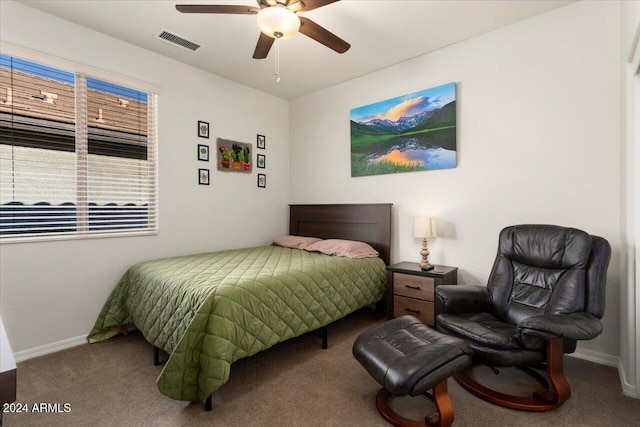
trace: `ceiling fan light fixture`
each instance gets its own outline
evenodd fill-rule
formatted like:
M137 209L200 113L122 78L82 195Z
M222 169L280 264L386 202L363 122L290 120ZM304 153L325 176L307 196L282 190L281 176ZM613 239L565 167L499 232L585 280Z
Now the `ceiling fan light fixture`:
M274 7L267 7L260 10L257 15L257 20L258 26L262 33L273 38L285 38L290 37L298 33L300 26L300 19L295 13L285 7L279 5Z

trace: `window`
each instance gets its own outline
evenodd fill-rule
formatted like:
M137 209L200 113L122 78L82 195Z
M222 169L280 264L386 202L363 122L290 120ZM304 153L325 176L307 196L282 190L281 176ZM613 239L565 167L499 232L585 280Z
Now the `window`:
M56 236L85 236L129 232L155 232L157 227L156 146L155 97L153 93L130 88L85 75L0 53L0 238L2 242Z

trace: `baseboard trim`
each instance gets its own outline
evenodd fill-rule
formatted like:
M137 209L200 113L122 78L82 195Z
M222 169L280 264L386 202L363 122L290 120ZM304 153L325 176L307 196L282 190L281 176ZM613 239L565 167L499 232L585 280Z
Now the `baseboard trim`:
M637 387L633 385L626 383L627 384L622 384L623 394L628 397L638 399L640 399L640 394Z
M86 335L76 337L64 340L38 347L14 353L15 362L20 362L37 357L43 356L48 354L53 353L88 343Z
M640 391L637 386L628 382L625 370L621 360L619 360L618 367L623 393L625 396L633 398L640 399Z
M567 356L574 357L601 364L617 368L620 379L622 391L624 395L633 398L640 399L640 391L636 385L630 384L627 380L625 371L620 358L619 357L590 350L580 349L579 348L575 350L577 351Z
M619 368L619 358L616 356L585 349L577 348L575 352L567 356L579 358L585 360L609 366Z

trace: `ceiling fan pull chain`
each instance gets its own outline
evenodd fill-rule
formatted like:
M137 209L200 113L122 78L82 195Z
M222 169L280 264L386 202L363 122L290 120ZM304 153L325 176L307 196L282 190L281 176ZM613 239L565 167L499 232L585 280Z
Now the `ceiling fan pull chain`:
M279 55L280 57L279 46L280 38L276 38L275 43L275 70L274 75L276 79L276 83L280 83L280 78Z

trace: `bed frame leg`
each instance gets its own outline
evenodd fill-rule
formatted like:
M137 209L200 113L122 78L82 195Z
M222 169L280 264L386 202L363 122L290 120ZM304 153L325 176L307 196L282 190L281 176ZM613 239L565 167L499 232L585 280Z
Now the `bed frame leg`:
M212 394L211 392L205 400L205 411L211 411L212 409Z
M322 349L327 349L328 347L328 332L327 334L328 329L326 325L318 329L309 332L313 335L321 337L322 341Z
M322 349L327 349L328 347L328 341L327 326L325 326L321 328L322 345Z
M159 353L160 349L158 347L154 346L154 360L153 362L154 366L159 366L160 364L159 357Z

